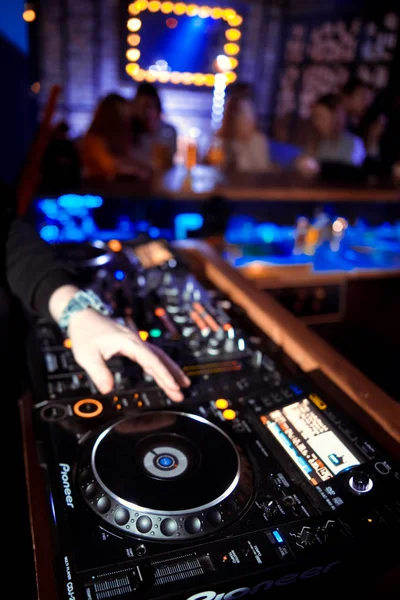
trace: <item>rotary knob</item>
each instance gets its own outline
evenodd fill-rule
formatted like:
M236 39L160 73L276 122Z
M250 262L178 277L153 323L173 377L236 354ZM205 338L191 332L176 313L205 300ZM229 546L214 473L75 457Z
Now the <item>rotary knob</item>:
M220 348L220 344L218 340L213 337L209 339L207 346L207 353L213 356L219 355L221 350Z
M352 474L349 480L349 485L352 490L359 494L367 493L371 490L373 486L373 482L369 475L365 472L361 471L356 471L352 473Z

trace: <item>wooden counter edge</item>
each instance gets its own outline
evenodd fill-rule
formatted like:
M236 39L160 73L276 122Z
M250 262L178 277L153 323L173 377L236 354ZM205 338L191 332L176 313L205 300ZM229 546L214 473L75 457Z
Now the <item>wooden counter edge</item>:
M297 188L273 187L269 188L257 187L234 187L216 186L216 187L196 192L192 189L178 188L173 190L166 187L162 187L153 191L155 195L159 194L171 201L181 201L185 200L198 201L207 201L210 197L218 195L224 197L228 200L234 202L246 201L263 202L279 201L284 202L304 201L317 202L333 201L342 202L370 202L374 203L387 202L400 203L400 189L355 189L355 190L339 188Z
M279 304L268 294L259 290L236 270L220 258L212 248L203 242L189 240L176 243L176 248L182 250L200 261L205 270L206 276L218 287L230 296L232 300L244 308L255 324L286 352L306 373L318 369L322 372L398 444L400 444L400 407L398 403L364 375L328 344Z
M32 416L33 402L28 390L19 400L19 408L23 442L23 450L29 514L35 568L37 595L38 600L56 600L58 596L57 589L53 567L54 549L52 545L52 537L50 527L50 511L48 505L48 499L45 494L45 484L43 474L39 463L36 445L33 435Z

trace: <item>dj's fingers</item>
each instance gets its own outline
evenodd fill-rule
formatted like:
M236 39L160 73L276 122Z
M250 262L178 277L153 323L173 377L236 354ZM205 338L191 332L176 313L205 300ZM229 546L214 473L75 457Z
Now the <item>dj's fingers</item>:
M180 402L185 398L179 388L174 387L174 388L169 387L167 383L155 372L151 366L146 366L148 367L144 367L145 372L153 378L156 383L165 393L173 402Z
M176 401L180 401L183 397L178 385L173 376L159 358L145 344L134 339L126 338L120 349L120 353L136 362L157 381L158 385L163 388L172 400Z
M189 379L177 364L162 350L156 346L151 345L151 351L156 354L160 360L164 363L168 370L173 376L175 380L179 385L181 387L189 387L191 383L190 379Z
M114 384L113 375L106 365L100 353L96 350L89 351L86 349L84 357L74 356L80 366L85 370L97 388L102 394L106 394L112 391Z

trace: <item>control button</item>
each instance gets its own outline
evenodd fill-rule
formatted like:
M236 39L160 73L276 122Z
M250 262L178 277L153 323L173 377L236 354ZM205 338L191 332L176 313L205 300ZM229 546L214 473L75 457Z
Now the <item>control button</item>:
M53 404L45 407L46 408L42 409L41 414L42 418L48 421L58 421L64 418L67 414L67 408L60 404Z
M184 337L188 337L194 333L196 329L196 327L194 326L184 326L182 330L182 334Z
M391 469L390 465L385 462L376 462L375 465L375 469L382 475L386 475L390 473Z
M75 403L73 410L76 415L83 418L92 418L97 416L101 414L103 410L103 406L101 402L95 399L82 399Z
M293 392L296 396L303 395L304 393L304 391L301 387L296 384L290 384L290 386L289 386Z
M183 324L184 323L188 320L188 315L184 313L178 313L173 316L173 320L177 323Z
M370 491L373 486L373 482L371 478L370 478L368 474L362 471L355 471L351 476L349 480L349 485L355 492L360 493L366 493Z
M270 392L270 396L273 401L278 404L282 403L284 399L284 397L278 392Z
M208 522L212 525L216 526L220 524L222 520L222 516L220 512L216 509L212 509L207 512L207 513L206 517Z
M215 401L215 406L220 410L224 410L228 408L229 404L228 400L221 398L220 398Z
M103 514L105 513L109 510L111 506L111 502L109 497L107 496L103 496L97 501L96 505L99 512Z
M162 521L160 528L161 532L166 536L169 537L175 534L177 530L177 524L175 520L171 518L167 518Z
M282 500L285 505L288 506L293 506L296 502L294 498L295 497L288 495L290 496L285 496Z
M311 540L313 536L311 529L307 526L304 526L301 531L299 535L299 538L305 543L309 543Z
M284 387L280 390L285 399L290 399L293 397L293 393L289 387Z
M200 531L201 527L201 522L199 518L195 517L191 516L193 517L188 517L185 522L185 528L188 533L193 534L197 533Z
M351 428L346 424L341 423L340 425L339 423L339 429L351 440L349 441L355 442L357 439L357 433Z
M113 239L108 242L108 248L114 252L120 252L122 249L122 245L120 241L118 240Z
M274 530L272 533L275 539L278 543L283 543L284 541L284 540L281 535L279 531L278 530Z
M145 554L146 554L146 548L143 544L136 546L135 550L137 554L137 555L142 556Z
M236 417L236 413L234 410L230 409L225 409L227 410L224 410L222 414L223 414L224 419L229 421L230 420L234 420Z
M226 508L227 513L231 515L237 512L238 510L238 506L235 500L231 498L229 499L228 499L225 506Z
M269 498L262 502L262 507L266 516L273 516L277 511L278 507L277 502L275 499Z
M169 303L166 306L167 311L172 314L176 314L180 311L180 307L177 305Z
M274 405L273 401L268 397L266 396L262 396L260 399L263 404L266 408L272 408Z
M87 499L91 499L95 496L97 491L97 486L93 483L91 483L85 488L84 493L84 494Z
M164 288L163 292L164 290L165 295L170 296L178 296L179 294L179 288L176 286L170 286L172 287Z
M256 350L253 355L251 361L253 367L256 368L260 368L262 364L263 355L261 351L260 350Z
M121 526L125 525L129 521L130 517L130 514L128 510L122 507L119 507L116 511L114 517L116 523Z
M227 353L234 352L236 349L236 341L233 339L229 339L231 338L227 339L224 345L224 351Z
M144 516L139 517L136 523L136 526L139 532L144 534L150 531L152 527L152 520L147 516L142 515Z
M154 338L158 338L162 336L162 332L161 330L157 328L154 328L149 331L150 337Z
M207 353L213 356L220 354L221 350L219 341L215 338L210 338L207 345Z

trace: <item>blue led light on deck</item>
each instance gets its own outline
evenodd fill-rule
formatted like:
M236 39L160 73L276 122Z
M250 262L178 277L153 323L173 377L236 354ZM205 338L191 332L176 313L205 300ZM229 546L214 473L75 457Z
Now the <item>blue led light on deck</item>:
M120 270L116 270L114 273L115 280L116 279L120 281L124 279L125 278L125 274L124 272Z
M303 389L299 386L294 384L290 384L289 386L294 393L294 394L299 395L305 394L304 393Z
M283 543L284 541L278 530L274 530L272 533L278 543Z

